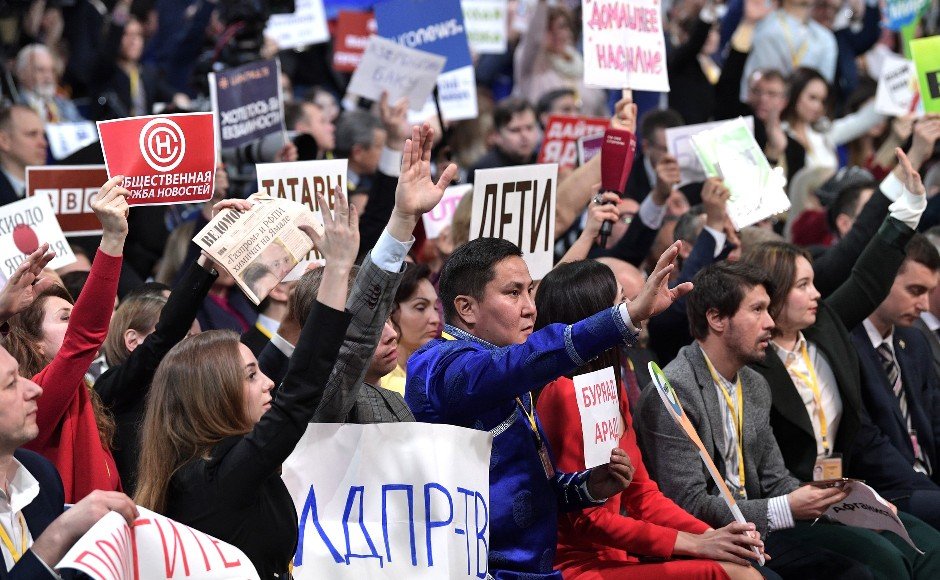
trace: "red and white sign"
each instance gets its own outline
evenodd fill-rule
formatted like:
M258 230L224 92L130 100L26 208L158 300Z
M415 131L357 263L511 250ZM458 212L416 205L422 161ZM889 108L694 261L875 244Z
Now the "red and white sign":
M560 169L574 169L578 164L578 140L583 137L591 136L604 132L610 122L606 119L574 116L552 115L548 118L545 133L538 159L538 163L558 163Z
M611 451L618 446L624 428L621 416L616 378L612 366L603 369L573 377L574 388L581 419L584 447L585 468L588 469L609 463Z
M364 11L353 11L339 10L333 37L334 41L333 65L335 70L342 72L353 72L358 67L369 41L369 36L377 33L377 26L373 13Z
M423 214L422 218L426 236L429 240L438 238L442 230L452 224L453 219L457 206L466 194L472 192L473 184L461 184L453 186L447 188L440 202L430 211Z
M98 122L98 129L109 176L121 175L125 176L124 185L131 193L128 203L132 205L156 205L201 202L210 199L213 191L216 156L215 137L212 112L137 117Z
M56 251L56 256L47 266L53 270L74 263L76 259L57 221L48 197L40 196L23 199L0 207L0 282L6 283L19 265L27 256L37 250L41 244L48 243L51 250Z
M101 225L90 205L102 186L108 179L107 171L104 165L89 165L85 166L44 166L26 167L26 194L28 198L39 194L48 196L59 224L66 236L85 236L98 235L102 233Z
M583 0L582 12L584 44L584 83L589 86L616 89L620 88L664 92L669 92L669 87L662 20L662 6L660 0Z

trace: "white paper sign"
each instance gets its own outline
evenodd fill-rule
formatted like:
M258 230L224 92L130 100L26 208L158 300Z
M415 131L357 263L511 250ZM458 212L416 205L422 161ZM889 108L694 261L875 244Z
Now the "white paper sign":
M923 105L919 97L919 87L915 66L913 62L895 55L885 57L879 77L876 95L875 109L878 113L891 116L904 116L914 112L923 113Z
M580 414L584 448L585 468L588 469L609 463L611 451L618 446L624 427L621 418L617 384L613 366L573 377L574 389Z
M463 197L473 189L472 184L462 184L447 188L441 200L433 209L422 216L423 223L426 235L428 239L436 239L444 228L451 225L456 208Z
M477 54L504 54L508 50L507 25L507 15L508 5L507 0L461 0L464 18L464 24L471 50Z
M717 121L698 124L675 127L665 129L665 136L668 153L677 158L680 168L680 186L690 183L705 181L706 177L705 171L700 162L691 143L691 136L706 130L712 129L721 125L727 121ZM754 130L754 121L752 116L743 117L747 127L753 136Z
M478 115L475 72L473 66L465 66L440 75L437 83L441 114L445 122L450 122L469 119L475 119Z
M539 281L553 268L554 254L557 178L558 164L537 164L530 165L477 170L474 177L474 183L470 239L485 237L501 238L512 242L520 247L532 278Z
M421 110L432 92L446 61L444 57L404 46L387 39L374 35L370 39L359 66L354 73L347 90L351 94L358 95L376 101L380 100L383 90L388 92L390 102L395 102L403 96L409 98L409 105L412 110Z
M293 498L299 518L299 537L293 572L295 580L330 580L474 579L486 577L489 535L489 468L492 434L459 427L418 423L364 424L310 424L303 438L283 466L282 477Z
M668 77L661 14L661 6L659 0L583 0L582 9L584 44L584 83L589 86L614 89L623 88L663 92L669 92Z
M174 579L203 580L258 579L259 575L250 561L241 550L206 534L139 506L139 515L131 528L120 514L112 511L98 521L68 552L56 567L79 570L97 580L169 580Z
M45 129L52 156L59 161L69 156L85 147L98 141L98 133L95 123L90 121L83 122L61 123L46 123Z
M324 7L323 0L295 0L295 12L291 14L277 14L270 16L264 31L264 35L273 39L280 49L293 49L326 42L330 39Z
M831 505L823 515L845 525L870 529L880 531L891 531L898 535L920 553L923 554L913 542L900 519L893 513L885 500L873 489L861 481L849 481L844 489L848 491L848 496L841 501Z
M56 218L48 195L30 197L0 207L0 271L4 280L8 280L22 261L42 244L47 242L57 255L47 266L54 270L77 261Z

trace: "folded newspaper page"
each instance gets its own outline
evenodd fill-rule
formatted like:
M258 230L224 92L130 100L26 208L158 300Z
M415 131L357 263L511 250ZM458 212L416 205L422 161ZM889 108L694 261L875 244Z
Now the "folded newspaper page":
M848 496L841 501L831 505L822 516L845 525L871 529L877 531L890 531L896 534L920 553L923 554L910 537L904 525L885 500L873 489L861 481L848 481L843 489L848 492Z
M312 226L319 233L323 232L323 224L305 205L292 201L255 193L248 199L254 203L249 211L243 213L233 209L222 211L195 236L194 241L221 267L233 276L239 287L254 304L259 304L270 292L307 254L313 247L312 240L298 227L302 225Z

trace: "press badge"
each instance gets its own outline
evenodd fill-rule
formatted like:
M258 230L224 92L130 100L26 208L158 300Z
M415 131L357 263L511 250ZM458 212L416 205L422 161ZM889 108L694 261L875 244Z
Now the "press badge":
M835 453L830 456L818 457L813 470L813 481L818 481L838 479L842 479L842 459L841 454Z
M555 470L548 452L547 447L544 442L540 442L538 446L538 452L543 468L545 475L547 479L552 479L555 474Z

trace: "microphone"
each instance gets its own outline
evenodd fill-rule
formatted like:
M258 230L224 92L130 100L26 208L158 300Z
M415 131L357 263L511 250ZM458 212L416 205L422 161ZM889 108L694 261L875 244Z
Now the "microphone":
M636 139L633 133L624 129L609 128L605 130L601 151L601 193L612 191L622 197L633 165L636 148ZM601 247L605 247L609 236L611 234L613 222L608 220L603 223L600 231Z

